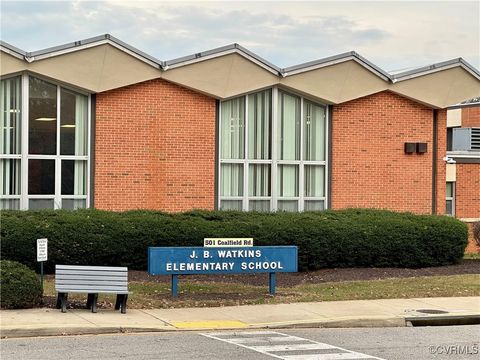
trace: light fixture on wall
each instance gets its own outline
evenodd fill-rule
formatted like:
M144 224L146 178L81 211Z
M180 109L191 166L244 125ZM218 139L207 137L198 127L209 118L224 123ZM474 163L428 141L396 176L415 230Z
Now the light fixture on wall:
M60 126L63 128L75 128L75 124L65 124Z
M456 161L454 159L447 156L446 156L442 159L448 164L456 164Z
M35 121L56 121L56 118L40 117L41 118L36 118Z

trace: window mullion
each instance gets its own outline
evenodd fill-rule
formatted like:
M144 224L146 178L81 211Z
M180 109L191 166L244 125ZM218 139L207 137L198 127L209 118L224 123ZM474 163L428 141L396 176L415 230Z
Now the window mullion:
M270 135L271 151L271 156L272 160L271 167L271 210L276 212L277 208L277 191L276 187L277 171L277 142L276 138L278 119L278 88L274 87L272 90L272 115L272 126Z
M22 76L22 84L21 115L21 185L21 192L20 209L24 210L28 209L28 161L29 136L28 138L29 132L29 77L25 72Z
M304 209L304 166L303 162L304 156L304 100L302 96L300 99L300 140L299 138L300 144L300 156L299 161L300 159L299 170L299 179L298 188L299 200L298 209L301 213Z
M56 134L56 146L55 169L55 192L54 205L54 209L61 209L61 200L60 196L61 190L61 170L60 147L60 132L61 126L60 128L61 122L61 90L60 86L57 86L57 111Z
M217 209L220 210L221 208L221 145L222 141L221 116L221 109L222 105L221 101L219 101L217 111L218 111L217 116L218 137L217 142L217 150L218 158L219 160L217 165L216 163L217 169L217 175L218 173L217 180Z
M244 167L243 176L244 174L243 183L244 190L243 197L243 205L242 207L244 211L248 211L249 207L248 201L249 189L249 175L248 152L249 139L248 132L248 95L245 96L244 107L244 154L243 154L245 162L244 163Z
M90 204L91 182L90 178L91 174L91 152L92 154L91 147L91 135L92 131L91 126L91 96L89 93L87 101L87 148L86 150L87 160L86 177L87 175L86 184L86 208L90 208Z
M325 197L324 208L326 211L329 207L329 201L330 201L328 192L329 186L329 140L329 125L330 127L329 120L329 106L325 106L324 117L325 130L324 131L324 145L325 149L324 170L324 195Z

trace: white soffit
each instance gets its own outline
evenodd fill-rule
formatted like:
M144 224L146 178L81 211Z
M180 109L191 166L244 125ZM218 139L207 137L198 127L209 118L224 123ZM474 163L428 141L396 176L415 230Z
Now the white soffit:
M480 81L476 76L472 76L471 72L466 70L461 66L455 66L433 72L426 75L415 77L408 80L394 83L389 86L389 90L436 108L444 108L463 101L469 99L480 96Z

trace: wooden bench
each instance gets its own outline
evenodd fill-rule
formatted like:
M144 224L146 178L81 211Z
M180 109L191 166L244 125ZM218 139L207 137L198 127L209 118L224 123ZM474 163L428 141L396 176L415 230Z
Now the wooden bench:
M112 293L117 294L115 306L115 310L121 310L121 313L126 313L126 304L128 296L128 271L127 267L111 267L89 266L67 265L56 265L55 272L55 289L58 294L56 307L66 313L68 293L87 293L87 309L91 308L93 313L97 313L97 301L99 293Z

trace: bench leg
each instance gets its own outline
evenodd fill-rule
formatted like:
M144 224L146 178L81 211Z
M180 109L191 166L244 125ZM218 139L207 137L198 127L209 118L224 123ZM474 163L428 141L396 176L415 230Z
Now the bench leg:
M87 309L91 309L93 301L94 294L93 293L89 293L87 296L87 302L86 307Z
M118 294L116 295L115 310L119 310L120 308L121 303L123 294Z
M128 296L128 294L124 294L122 298L121 309L121 313L125 314L126 312L126 307Z
M61 299L62 293L57 293L56 309L61 309Z
M62 313L65 313L66 311L67 305L68 293L59 293L58 292L56 308L61 309Z
M97 313L97 306L98 294L92 294L92 313Z

